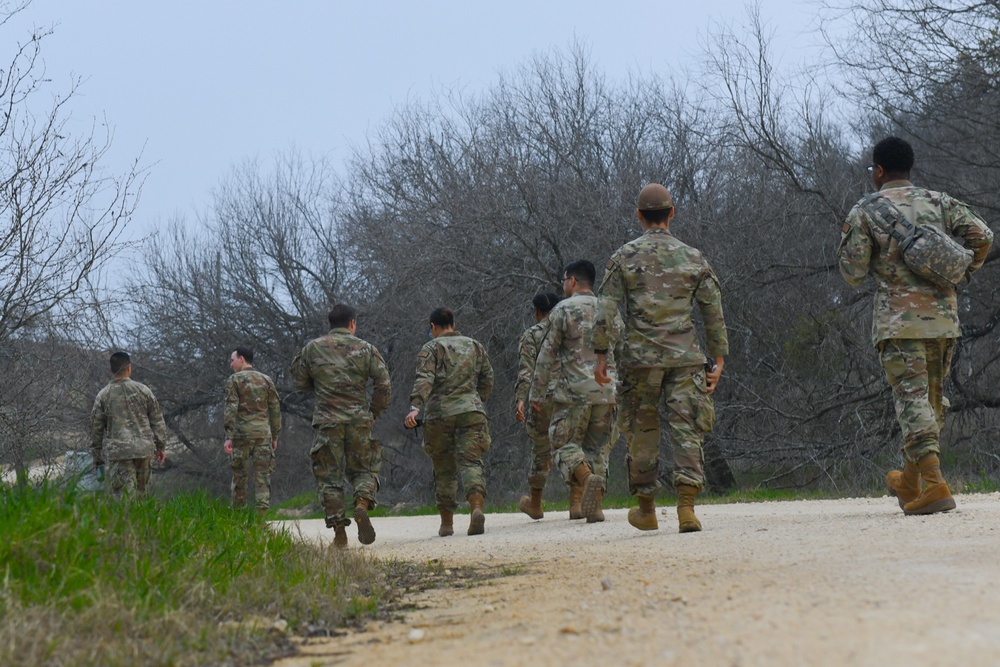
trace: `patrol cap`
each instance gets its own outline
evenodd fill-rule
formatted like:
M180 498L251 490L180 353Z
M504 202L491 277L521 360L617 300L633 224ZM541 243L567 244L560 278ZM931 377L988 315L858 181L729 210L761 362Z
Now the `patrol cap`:
M651 183L642 188L638 196L637 208L642 211L663 210L673 208L672 198L668 190L662 185L655 183Z

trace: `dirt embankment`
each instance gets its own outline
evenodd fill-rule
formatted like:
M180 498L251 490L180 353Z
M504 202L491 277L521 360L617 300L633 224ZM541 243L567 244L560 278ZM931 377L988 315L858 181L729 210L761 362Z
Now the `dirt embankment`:
M376 519L377 542L369 548L376 556L439 562L444 566L484 565L506 575L470 588L428 591L412 601L420 607L400 622L371 624L367 632L303 646L304 655L280 665L474 665L481 667L536 664L726 666L959 664L968 666L1000 664L1000 494L961 496L957 512L926 517L904 517L892 498L699 506L704 532L678 535L673 507L660 517L660 531L641 533L627 524L624 510L608 511L605 524L570 523L565 512L550 513L537 523L522 515L488 515L484 536L437 538L437 517ZM310 539L330 539L320 522L303 521L298 528ZM468 516L456 517L456 528L463 528Z

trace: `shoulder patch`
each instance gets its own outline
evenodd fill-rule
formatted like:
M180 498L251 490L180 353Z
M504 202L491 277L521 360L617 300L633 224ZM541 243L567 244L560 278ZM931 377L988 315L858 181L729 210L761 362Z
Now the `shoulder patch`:
M614 268L616 264L613 258L611 258L607 261L606 266L605 265L606 270L610 270Z
M845 234L849 232L851 228L850 224L846 222L845 222L842 228L842 233Z

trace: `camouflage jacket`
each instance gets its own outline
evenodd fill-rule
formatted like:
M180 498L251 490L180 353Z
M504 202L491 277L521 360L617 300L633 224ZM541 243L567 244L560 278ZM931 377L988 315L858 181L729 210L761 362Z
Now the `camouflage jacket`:
M527 401L537 357L542 343L549 329L549 320L546 318L524 331L519 340L519 357L518 372L515 387L515 401Z
M96 460L119 460L151 457L154 449L161 452L166 446L166 428L163 416L157 401L150 389L142 384L127 378L113 380L98 393L92 409L91 420L91 444Z
M426 343L418 354L415 382L410 397L412 406L423 411L423 419L430 419L452 416L469 412L485 412L483 402L491 394L494 381L494 373L485 349L477 340L461 335L457 330L444 334Z
M960 332L956 290L938 286L916 275L906 266L898 249L898 243L874 223L858 204L850 212L843 227L837 254L840 272L849 285L860 285L870 272L875 282L872 337L875 344L890 338L926 339L931 338L958 338ZM965 247L973 251L973 260L968 270L968 275L981 267L989 251L993 235L987 225L970 207L946 194L915 187L908 180L886 182L880 189L913 225L931 224L962 240Z
M224 423L226 438L231 440L262 439L276 440L281 429L281 412L276 388L270 377L249 367L230 376L226 384Z
M297 389L308 392L313 391L317 395L311 424L357 424L370 422L381 414L389 404L391 387L389 372L381 355L373 345L353 335L345 328L336 328L324 336L311 341L297 354L292 363L291 372ZM369 403L367 387L370 378L374 386Z
M600 289L601 312L593 337L595 350L606 350L613 347L613 323L615 313L624 312L624 338L619 364L624 367L677 368L704 364L705 357L699 345L692 315L694 304L698 304L705 327L707 353L712 357L728 355L728 338L722 309L720 285L715 273L700 251L681 242L665 228L653 227L641 236L618 249L609 260Z
M600 385L593 379L596 356L592 338L598 314L598 299L591 291L581 291L558 303L549 314L550 327L539 352L535 367L529 399L534 402L542 402L548 392L549 384L553 382L552 400L558 403L583 404L611 404L616 402L614 384Z

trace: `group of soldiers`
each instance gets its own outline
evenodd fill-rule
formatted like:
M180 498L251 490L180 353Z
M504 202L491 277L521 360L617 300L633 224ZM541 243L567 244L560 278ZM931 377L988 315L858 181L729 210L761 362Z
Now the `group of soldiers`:
M703 528L694 511L695 497L704 487L702 441L716 421L711 395L720 382L728 349L719 280L702 253L677 239L669 227L676 211L667 188L650 183L637 196L637 217L643 233L613 253L595 294L596 267L582 258L564 268L562 296L543 292L532 299L536 324L521 335L514 411L533 443L527 494L520 499L519 509L534 520L543 519L542 493L553 464L569 488L571 519L602 522L609 452L621 433L626 439L629 490L639 501L628 513L628 523L640 530L658 530L655 499L659 483L660 409L664 408L672 447L679 533L696 532ZM887 485L906 515L952 510L956 504L940 471L938 443L946 406L942 391L959 329L956 287L932 283L913 272L902 258L898 240L879 226L859 202L845 221L837 254L842 275L853 286L871 274L875 281L873 340L893 394L903 438L904 469L888 472ZM356 310L340 303L329 312L330 333L309 342L293 360L291 370L297 390L314 393L312 467L328 528L334 528L334 545L348 546L344 477L353 489L353 514L361 544L372 544L376 536L369 513L376 504L382 453L371 427L390 402L390 374L377 348L356 336ZM431 458L441 537L452 535L460 483L470 509L469 536L484 533L487 490L483 458L492 443L485 406L495 379L484 345L456 331L453 311L439 307L429 315L429 341L420 348L405 427L423 426L423 450ZM165 426L150 389L131 380L128 355L119 351L111 356L112 382L100 392L94 404L92 442L96 462L110 459L112 490L146 493L151 448L160 462L165 458ZM253 350L238 347L231 352L232 375L226 384L225 445L233 466L232 503L239 507L247 503L247 466L252 466L258 512L266 511L281 418L274 382L252 368ZM992 231L971 208L948 195L914 186L908 179L914 160L912 148L902 138L890 137L876 144L869 170L881 196L896 206L911 223L930 225L960 240L972 255L964 280L982 266L992 242ZM703 319L705 350L700 346L693 316L696 304Z

